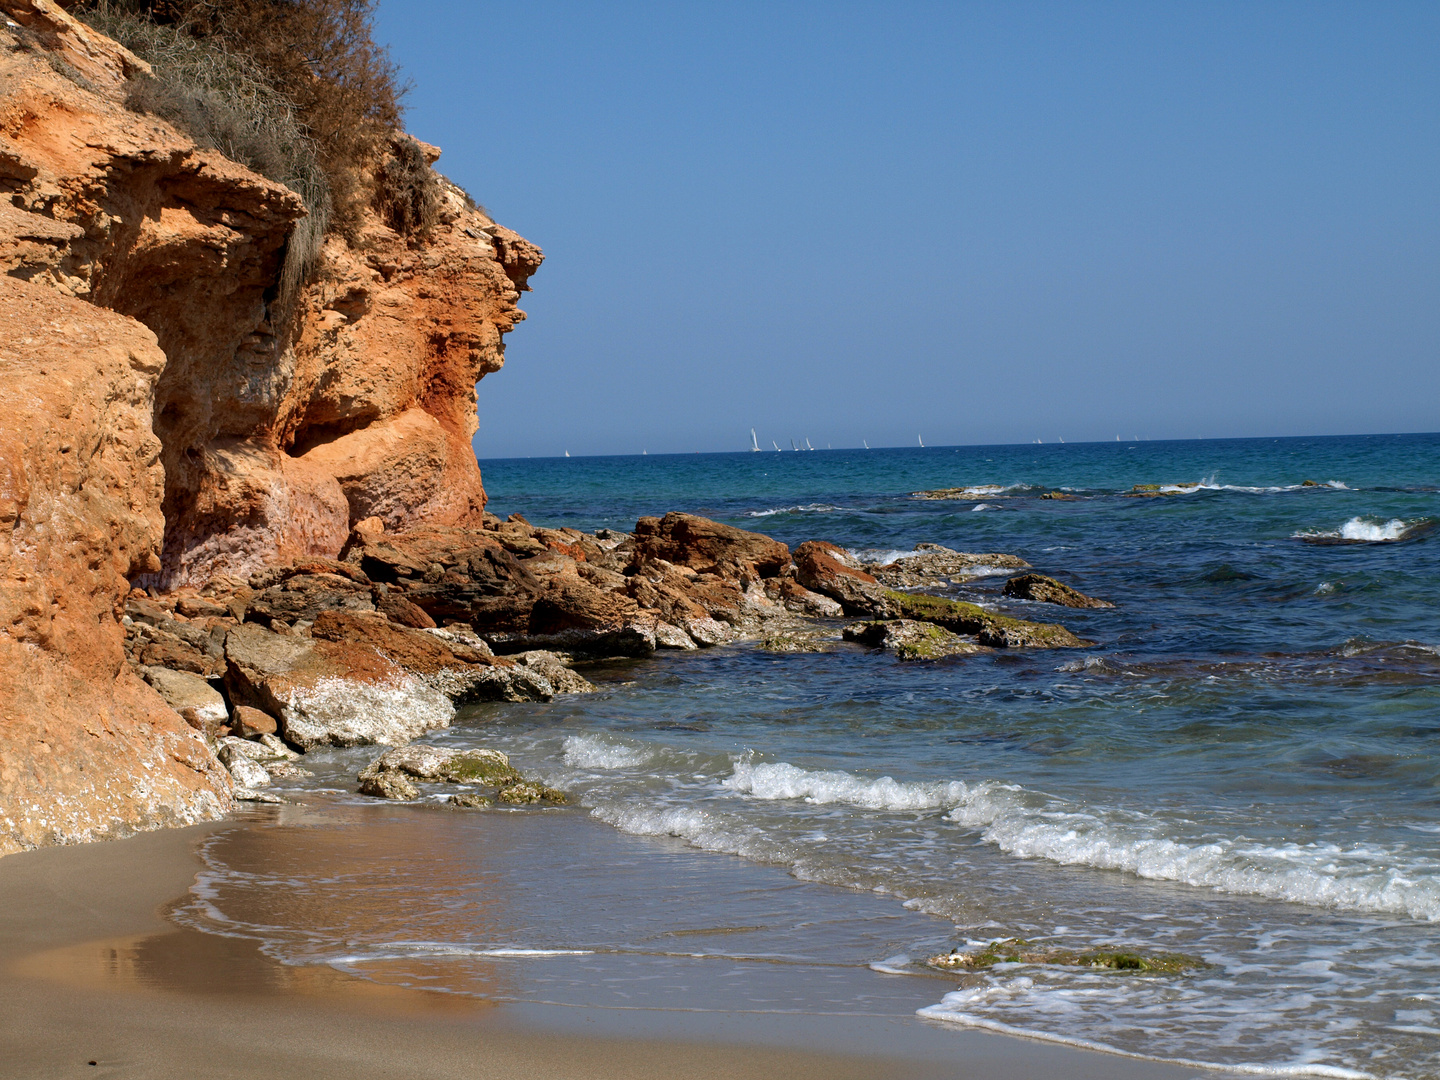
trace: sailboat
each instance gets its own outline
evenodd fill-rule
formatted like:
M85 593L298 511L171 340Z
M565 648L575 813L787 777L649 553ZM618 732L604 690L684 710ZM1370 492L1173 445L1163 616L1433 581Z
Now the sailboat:
M792 451L797 451L800 449L796 446L795 442L792 437L791 441L792 447Z
M917 434L917 439L919 443L920 448L924 448L925 444L923 442L923 437Z
M772 438L772 444L776 452L782 452L782 448L780 448L776 442Z
M868 445L868 441L862 439L862 443L864 447L866 450L870 449Z
M761 449L758 445L758 441L755 429L752 427L751 431L752 439L752 447L750 448L752 452L760 452Z
M1063 437L1059 437L1059 442L1063 445L1064 441Z
M815 449L810 443L810 442L807 436L805 440L807 450L812 451Z
M567 449L564 453L564 457L568 458L571 456L568 450Z

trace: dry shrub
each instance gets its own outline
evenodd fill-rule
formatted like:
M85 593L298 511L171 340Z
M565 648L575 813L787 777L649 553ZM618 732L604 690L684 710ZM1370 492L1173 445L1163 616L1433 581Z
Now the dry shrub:
M400 137L392 141L390 153L379 168L376 178L375 207L387 224L398 233L407 236L425 236L438 219L441 197L439 178L428 163L420 146L414 138Z
M126 85L126 107L160 116L193 138L197 144L215 150L298 193L308 211L289 237L278 290L280 304L286 308L315 265L330 220L331 190L314 140L309 136L287 97L273 86L265 71L248 56L230 51L219 39L197 37L181 28L162 24L104 1L84 11L85 20L152 64L155 75L132 78Z

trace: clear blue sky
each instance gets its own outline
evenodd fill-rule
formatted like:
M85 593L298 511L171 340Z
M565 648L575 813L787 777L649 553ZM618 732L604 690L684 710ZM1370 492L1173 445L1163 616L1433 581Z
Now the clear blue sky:
M508 337L507 368L480 384L481 457L743 449L754 425L765 444L808 436L816 446L972 443L1409 431L1440 430L1440 3L1344 3L580 3L381 0L378 30L411 81L408 128L445 149L438 167L548 255L523 303L531 318Z

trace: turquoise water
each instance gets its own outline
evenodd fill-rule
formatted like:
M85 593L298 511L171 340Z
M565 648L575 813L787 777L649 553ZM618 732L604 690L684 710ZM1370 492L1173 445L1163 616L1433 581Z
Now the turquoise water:
M638 515L685 509L768 533L791 544L822 537L877 559L927 540L968 551L1011 553L1118 607L1084 612L1000 599L1000 574L959 585L955 595L1068 626L1097 645L1066 652L1008 652L915 665L850 645L825 654L770 655L745 644L601 669L602 693L543 705L477 706L437 742L494 746L575 794L591 816L631 835L677 837L695 846L784 867L798 877L867 892L949 922L948 946L1016 936L1070 946L1105 945L1201 955L1211 966L1181 979L1017 966L935 982L925 1017L1139 1054L1292 1075L1440 1077L1440 539L1424 532L1440 514L1440 435L1405 436L493 461L482 463L493 510L550 526L630 528ZM912 974L935 941L899 941L868 960L877 970ZM554 926L521 944L534 949L584 949L587 943ZM910 493L945 486L971 489L956 501L920 501ZM1135 485L1199 484L1159 498L1129 498Z

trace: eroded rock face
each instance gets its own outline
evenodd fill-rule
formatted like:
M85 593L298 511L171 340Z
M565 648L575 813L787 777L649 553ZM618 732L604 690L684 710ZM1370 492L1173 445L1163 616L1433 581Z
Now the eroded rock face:
M0 853L52 843L71 843L217 817L230 807L230 781L195 731L129 668L120 608L131 576L157 567L161 539L159 445L148 425L152 392L165 361L152 333L135 322L35 284L0 275L0 628Z
M809 541L797 546L794 556L797 580L805 589L828 596L837 602L846 614L879 614L885 610L881 587L875 577L859 566L843 549L824 541Z
M146 65L46 0L2 0L0 6L19 26L0 25L0 270L133 317L153 331L168 361L154 387L153 426L161 441L166 525L161 561L146 583L169 587L205 581L220 571L242 576L302 554L337 555L355 523L373 515L392 528L424 523L479 524L486 501L470 442L476 426L475 383L503 364L503 335L524 317L515 304L543 257L538 249L473 208L459 188L443 183L439 221L420 245L394 233L375 215L362 222L353 244L332 237L320 255L318 272L288 311L276 306L276 279L292 227L305 211L297 195L194 143L161 121L123 108L123 81ZM59 73L67 68L83 77L83 85Z

